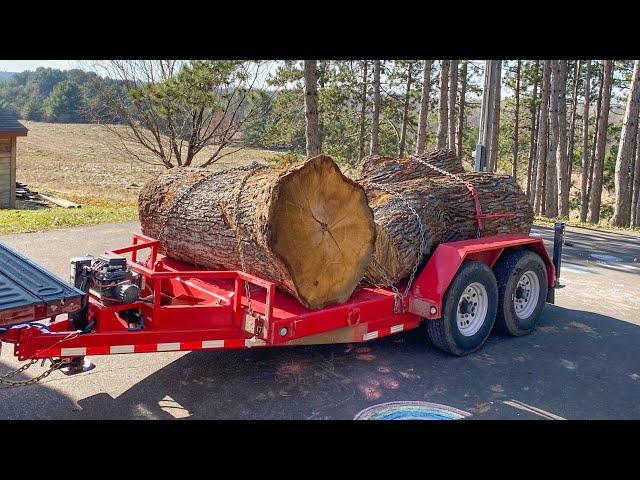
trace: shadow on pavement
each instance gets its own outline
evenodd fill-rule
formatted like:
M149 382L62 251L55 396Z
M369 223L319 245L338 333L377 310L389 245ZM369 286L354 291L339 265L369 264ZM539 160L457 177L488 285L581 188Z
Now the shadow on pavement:
M640 357L637 353L640 340L640 327L605 316L547 305L538 330L528 336L519 338L492 336L481 351L468 357L458 358L441 353L429 344L422 329L364 344L264 349L241 351L203 351L187 354L139 383L115 399L106 394L95 395L78 402L82 409L74 418L312 419L352 419L361 409L387 401L422 400L444 404L470 412L473 418L543 418L536 414L515 408L502 402L515 400L568 419L640 418Z

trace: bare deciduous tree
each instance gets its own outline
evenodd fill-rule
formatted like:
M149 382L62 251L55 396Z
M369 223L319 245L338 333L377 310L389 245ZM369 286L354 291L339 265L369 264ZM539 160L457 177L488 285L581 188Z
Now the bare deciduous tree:
M95 81L95 90L99 98L98 105L90 114L94 120L113 134L123 149L134 158L144 163L168 167L193 165L196 155L202 152L198 166L207 167L224 157L242 149L243 145L236 138L247 121L263 113L259 109L259 101L248 106L248 100L261 76L265 74L264 62L225 61L127 60L93 61L92 66L98 73L119 81L120 89L99 81ZM145 150L152 154L152 159L140 153Z

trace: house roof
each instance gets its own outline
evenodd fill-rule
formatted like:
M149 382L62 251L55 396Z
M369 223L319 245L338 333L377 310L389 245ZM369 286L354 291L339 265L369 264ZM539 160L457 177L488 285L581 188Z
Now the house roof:
M6 137L17 136L26 136L28 131L26 127L19 122L14 114L5 110L0 109L0 136Z

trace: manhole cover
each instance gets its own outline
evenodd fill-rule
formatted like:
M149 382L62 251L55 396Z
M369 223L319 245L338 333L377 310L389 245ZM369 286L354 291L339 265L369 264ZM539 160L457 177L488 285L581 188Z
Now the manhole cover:
M456 420L463 419L470 416L470 413L448 406L434 403L418 401L399 401L384 403L372 406L365 409L358 413L353 420Z

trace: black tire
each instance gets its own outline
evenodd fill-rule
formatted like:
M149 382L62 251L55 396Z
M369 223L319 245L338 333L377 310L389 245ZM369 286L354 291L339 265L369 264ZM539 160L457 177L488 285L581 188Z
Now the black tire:
M514 336L521 336L529 333L534 330L545 304L548 288L547 273L545 265L540 256L530 250L516 250L505 252L495 265L494 270L498 286L498 310L496 320L496 331ZM522 289L518 290L518 282L527 271L537 275L539 290L538 297L535 302L535 307L531 303L532 312L524 310L526 317L516 312L516 296L523 297ZM525 290L524 295L528 295Z
M435 346L444 351L459 356L463 356L478 350L487 340L495 322L498 300L497 284L493 271L484 264L478 261L465 261L460 268L448 289L444 297L442 313L442 318L435 320L426 320L427 333L430 339ZM483 321L477 331L470 335L463 335L457 322L458 307L463 295L472 283L480 283L484 288L486 292L487 311Z

